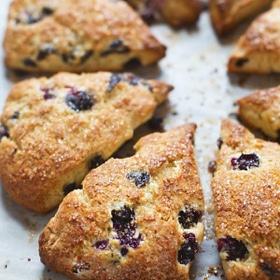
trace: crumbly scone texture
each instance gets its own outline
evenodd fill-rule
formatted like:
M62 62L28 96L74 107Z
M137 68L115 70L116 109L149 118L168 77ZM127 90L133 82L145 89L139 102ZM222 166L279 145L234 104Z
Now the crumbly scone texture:
M149 21L154 19L163 20L175 27L181 27L187 24L191 24L195 23L198 19L201 11L201 3L197 0L166 0L162 1L156 0L126 0L131 6L137 10L144 19Z
M265 134L274 139L280 139L280 86L277 87L263 90L259 90L248 96L237 101L237 103L239 106L239 115L242 120L251 127L256 128L262 130Z
M7 28L4 43L6 55L5 61L9 68L22 70L30 72L56 72L63 71L74 72L97 71L113 71L120 70L132 61L138 61L143 65L155 63L165 55L165 47L153 36L148 27L133 9L123 1L99 0L14 0L10 6Z
M268 8L272 1L273 0L210 0L210 13L213 25L218 34L222 35L230 31L239 25L243 21L249 18L254 16Z
M228 67L229 72L246 73L255 73L259 74L280 73L280 8L274 8L260 16L254 21L245 33L239 40L235 49L229 60Z
M154 133L142 138L135 146L137 152L133 157L122 159L111 159L90 173L83 182L83 189L74 191L63 200L55 217L51 219L41 235L39 240L40 254L42 262L53 270L64 273L71 279L120 280L184 280L188 279L191 261L197 251L195 247L203 240L203 225L200 218L195 221L190 216L186 216L185 222L194 222L183 228L178 221L178 214L185 209L195 209L202 214L204 207L203 196L199 180L192 142L194 137L195 125L190 124L179 127L165 133ZM133 226L124 226L124 232L120 232L122 227L114 221L114 213L125 208L134 214ZM145 175L144 185L138 186L131 176L135 171ZM185 264L178 263L179 253L182 249L186 255ZM188 236L192 237L194 243L186 245ZM133 244L128 240L135 240Z
M63 198L66 191L75 183L77 187L91 168L111 156L124 142L132 137L134 129L152 117L157 105L166 99L171 87L164 83L152 80L143 80L131 74L112 74L108 72L100 72L95 74L81 74L61 73L49 78L31 79L18 83L13 87L5 105L0 124L0 173L4 188L16 202L28 208L38 212L47 212L58 204Z
M221 252L222 263L226 275L226 279L231 280L249 279L250 280L277 280L280 276L280 249L279 245L280 237L280 210L279 206L280 196L280 147L277 143L267 142L256 138L246 129L242 126L229 120L225 120L222 125L222 145L217 157L217 168L212 183L216 217L215 223L216 235L218 242L222 245L229 240L230 242L225 245L229 253ZM242 154L250 154L255 153L259 159L259 166L245 170L233 169L232 162ZM237 256L243 256L241 258L234 260ZM231 241L229 237L234 238L235 242Z

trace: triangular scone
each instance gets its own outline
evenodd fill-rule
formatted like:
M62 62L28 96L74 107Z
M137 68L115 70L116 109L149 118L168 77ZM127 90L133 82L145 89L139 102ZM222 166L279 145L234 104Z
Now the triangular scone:
M274 139L280 139L280 86L273 88L264 90L260 90L248 96L237 101L237 103L239 106L239 116L245 123L254 128L261 129L265 134Z
M165 100L171 88L166 84L156 81L143 80L131 74L114 74L102 72L95 74L86 74L80 75L65 73L58 74L49 79L45 78L27 80L14 86L7 100L1 120L0 127L0 173L4 188L16 202L28 208L38 212L46 212L56 206L63 199L64 195L78 186L90 169L96 166L109 157L127 140L133 136L133 130L141 124L151 118L158 104Z
M221 257L227 280L239 280L243 279L254 280L275 280L280 279L280 210L279 206L280 198L280 147L277 143L267 142L256 138L242 126L227 120L222 123L221 148L218 154L217 163L217 169L214 175L212 185L216 218L215 225L218 249Z
M222 0L224 1L218 0L210 0L210 12L213 25L218 34L222 34L221 35L230 31L243 21L251 17L256 15L267 8L268 8L272 0Z
M190 266L199 248L199 244L203 238L203 226L201 219L204 207L202 191L199 180L192 141L194 136L195 125L185 125L164 133L155 133L142 138L136 145L137 152L133 157L122 159L111 159L90 173L83 182L83 190L76 190L69 194L62 202L56 215L51 220L44 230L39 240L41 261L53 270L64 273L71 279L98 280L108 279L115 280L182 280L189 279Z
M266 74L280 72L280 8L274 8L258 17L251 25L245 33L239 40L236 48L230 58L228 66L229 72L251 73Z
M143 21L129 5L123 1L99 0L85 0L81 1L75 0L14 0L10 6L9 17L4 44L6 55L6 63L8 67L33 72L54 72L65 71L74 72L108 70L120 70L128 63L136 60L145 65L154 63L165 55L165 47L158 42Z
M180 27L186 24L191 24L195 23L198 19L201 11L201 3L197 0L167 0L163 1L155 0L125 0L136 9L145 20L157 19L161 19L161 18L167 22L171 25L175 27Z

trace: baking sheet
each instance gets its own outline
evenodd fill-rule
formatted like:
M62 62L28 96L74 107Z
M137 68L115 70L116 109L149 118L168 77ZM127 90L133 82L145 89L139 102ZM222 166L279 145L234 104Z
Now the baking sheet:
M161 79L174 85L175 89L170 96L170 100L159 109L158 114L165 117L164 124L166 129L188 122L196 122L198 126L196 138L196 151L208 212L205 217L206 235L200 252L196 258L192 272L192 279L222 279L222 270L219 271L217 277L210 272L208 268L219 266L219 262L214 241L213 227L211 211L211 205L210 176L207 170L208 162L213 159L216 146L216 141L219 136L220 120L235 112L233 105L234 101L255 89L274 86L280 83L280 77L276 75L263 77L249 76L228 76L226 72L226 65L227 59L233 47L233 43L241 32L246 28L246 24L231 37L221 41L217 39L211 27L208 13L204 11L197 26L190 29L173 30L163 24L153 26L152 30L157 36L168 48L167 56L156 66L140 69L135 72L143 77ZM67 278L49 271L39 261L37 242L39 234L54 212L44 216L38 215L25 210L13 203L0 188L0 280L62 280ZM1 110L12 83L18 79L6 70L3 64L3 52L1 49L0 56L0 104ZM0 0L0 34L2 40L4 31L9 0ZM150 131L144 126L136 131L135 139ZM116 155L125 156L132 142L131 142Z

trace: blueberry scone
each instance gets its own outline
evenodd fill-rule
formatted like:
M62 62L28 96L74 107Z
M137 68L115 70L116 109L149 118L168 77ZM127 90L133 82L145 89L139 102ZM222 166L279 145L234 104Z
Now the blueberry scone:
M243 21L251 17L256 15L267 8L268 8L272 0L210 0L210 12L213 25L218 34L223 34L228 32L235 28L239 24Z
M239 280L243 279L254 280L280 280L280 210L279 206L280 198L280 147L277 143L267 142L256 138L242 126L227 120L222 123L222 144L217 159L217 167L212 184L216 216L215 225L218 248L227 280Z
M143 65L153 64L165 55L165 47L158 42L142 20L131 7L123 1L99 0L14 0L10 6L8 23L4 43L6 54L6 63L8 67L31 72L54 72L65 71L74 72L108 70L113 71L122 69L128 62L138 61Z
M13 87L7 100L1 120L0 131L0 175L5 189L16 202L28 208L38 212L46 212L53 208L61 201L65 194L78 187L85 176L90 170L100 164L109 157L127 140L133 136L133 130L152 116L157 105L166 99L171 87L159 81L143 80L131 74L113 74L105 72L94 74L85 74L81 75L65 73L57 74L51 78L31 79L17 84Z
M256 92L244 98L240 99L237 103L239 106L239 115L242 120L251 127L256 128L262 130L265 134L274 139L280 139L280 87L277 87L269 89L256 91Z
M194 23L198 20L201 10L201 3L197 0L175 0L177 1L171 0L126 0L132 7L136 9L145 20L163 19L171 25L175 27L183 26L186 24L190 24Z
M137 152L133 157L122 159L111 159L87 175L83 183L83 189L74 191L64 198L55 217L50 220L40 237L39 243L41 260L45 265L54 270L63 273L72 279L97 280L184 280L189 279L189 272L191 263L194 259L203 238L203 226L201 219L204 207L202 191L199 180L194 154L193 141L195 126L191 124L179 127L165 133L154 133L142 138L135 146Z
M275 72L280 72L280 8L276 7L258 17L251 25L245 33L239 40L236 48L230 58L228 66L228 70L231 72L250 73L267 74Z

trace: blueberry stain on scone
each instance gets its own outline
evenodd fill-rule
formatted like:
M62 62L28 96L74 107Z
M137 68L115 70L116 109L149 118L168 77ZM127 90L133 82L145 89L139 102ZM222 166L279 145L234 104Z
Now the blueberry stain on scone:
M150 174L148 172L144 171L132 171L126 175L127 179L131 181L135 184L136 187L141 188L145 187L150 181Z
M245 260L248 256L249 252L245 244L241 241L229 236L226 236L226 237L218 239L217 243L219 252L225 252L227 256L226 255L226 260L229 261L241 261Z
M178 221L183 228L184 229L188 229L196 225L200 220L202 216L202 211L197 209L196 208L189 205L186 205L184 209L185 210L181 210L178 215Z
M0 125L0 140L1 142L2 138L7 137L7 138L9 137L9 133L8 129L5 125L1 124Z
M195 235L192 233L188 233L184 235L185 241L181 246L178 252L178 254L177 258L179 263L183 265L186 265L193 261L195 259L195 255L197 254L199 250L198 243L197 243Z
M235 157L231 159L231 164L234 170L243 170L248 171L249 169L256 168L260 166L260 160L259 156L255 153L251 153L247 154L243 153L237 158Z
M55 98L54 90L51 88L43 87L45 88L41 88L42 93L43 91L43 96L44 100L47 100Z
M56 52L56 50L52 44L46 44L42 46L39 51L37 55L37 59L38 61L46 59L49 55L57 53Z
M23 64L28 67L35 67L33 68L37 67L37 63L32 59L30 58L27 58L23 59Z
M49 7L42 7L41 10L28 10L21 12L21 13L16 19L16 23L19 24L34 24L51 15L54 13L54 10Z
M120 241L120 245L125 245L135 249L139 247L141 240L142 242L142 238L141 234L137 231L137 225L135 219L135 211L127 206L126 205L121 208L117 210L112 210L111 214L112 218L113 228L116 233L116 237L114 237Z
M73 110L77 112L82 111L90 110L91 109L95 102L94 98L90 95L89 95L87 91L75 89L76 88L70 88L70 90L67 94L65 100L67 105Z
M110 93L114 90L114 89L122 80L122 75L120 74L112 74L110 77L110 78L107 88L107 92Z

